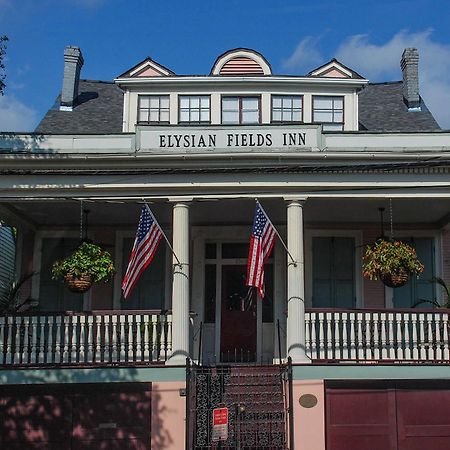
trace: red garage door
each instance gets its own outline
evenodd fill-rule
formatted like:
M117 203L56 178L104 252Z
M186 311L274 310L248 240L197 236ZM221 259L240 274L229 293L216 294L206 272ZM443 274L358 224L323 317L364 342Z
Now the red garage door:
M151 404L151 391L148 385L109 384L105 385L27 386L2 387L0 394L0 448L10 449L83 450L93 449L100 450L142 450L150 448Z
M327 389L327 450L450 450L450 388L415 388L393 384L389 386L369 388L363 387L356 389L335 387Z

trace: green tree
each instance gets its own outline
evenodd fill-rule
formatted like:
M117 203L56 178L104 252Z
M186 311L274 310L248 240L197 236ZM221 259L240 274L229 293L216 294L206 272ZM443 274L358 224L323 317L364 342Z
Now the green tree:
M4 80L6 79L5 68L4 57L5 57L8 38L6 35L2 35L4 36L0 36L0 94L2 95L4 94L5 84Z

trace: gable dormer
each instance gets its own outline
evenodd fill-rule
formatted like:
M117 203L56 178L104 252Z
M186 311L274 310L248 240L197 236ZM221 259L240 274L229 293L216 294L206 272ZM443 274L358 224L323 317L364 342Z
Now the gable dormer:
M332 60L310 72L308 76L318 77L333 78L359 79L363 79L363 77L353 70L347 67L341 63L336 59L332 59Z
M119 76L118 78L136 78L157 77L172 76L176 74L169 69L151 59L152 58L148 57L130 69Z
M235 76L248 75L252 76L259 75L272 75L271 66L263 56L254 50L241 48L228 51L218 57L213 66L211 71L211 75L228 76Z

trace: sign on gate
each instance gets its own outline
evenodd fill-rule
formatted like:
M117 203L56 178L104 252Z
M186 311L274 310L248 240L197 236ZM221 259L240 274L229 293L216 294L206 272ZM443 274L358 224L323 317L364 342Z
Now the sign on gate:
M215 442L220 441L224 441L228 439L228 408L223 407L221 408L217 408L213 409L213 414L212 416L213 420L212 435L212 441Z

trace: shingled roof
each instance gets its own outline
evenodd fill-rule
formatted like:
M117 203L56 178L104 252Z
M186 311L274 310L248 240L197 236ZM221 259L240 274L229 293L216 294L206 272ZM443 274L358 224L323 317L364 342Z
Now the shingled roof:
M376 131L395 131L406 132L440 130L439 126L421 98L420 111L409 111L403 99L403 81L397 82L380 83L368 84L359 94L359 126L360 130Z
M72 111L62 111L59 109L60 101L60 95L56 100L54 105L46 114L35 130L37 133L50 134L113 134L122 132L123 95L123 91L113 83L100 81L80 80L79 89L79 95Z
M80 95L72 111L59 111L60 97L56 99L55 106L49 110L35 131L44 134L113 134L122 132L123 93L115 84L108 82L80 80ZM409 111L403 100L402 81L386 83L369 84L359 93L359 114L360 130L375 131L391 131L410 132L440 130L439 126L422 100L421 111Z

